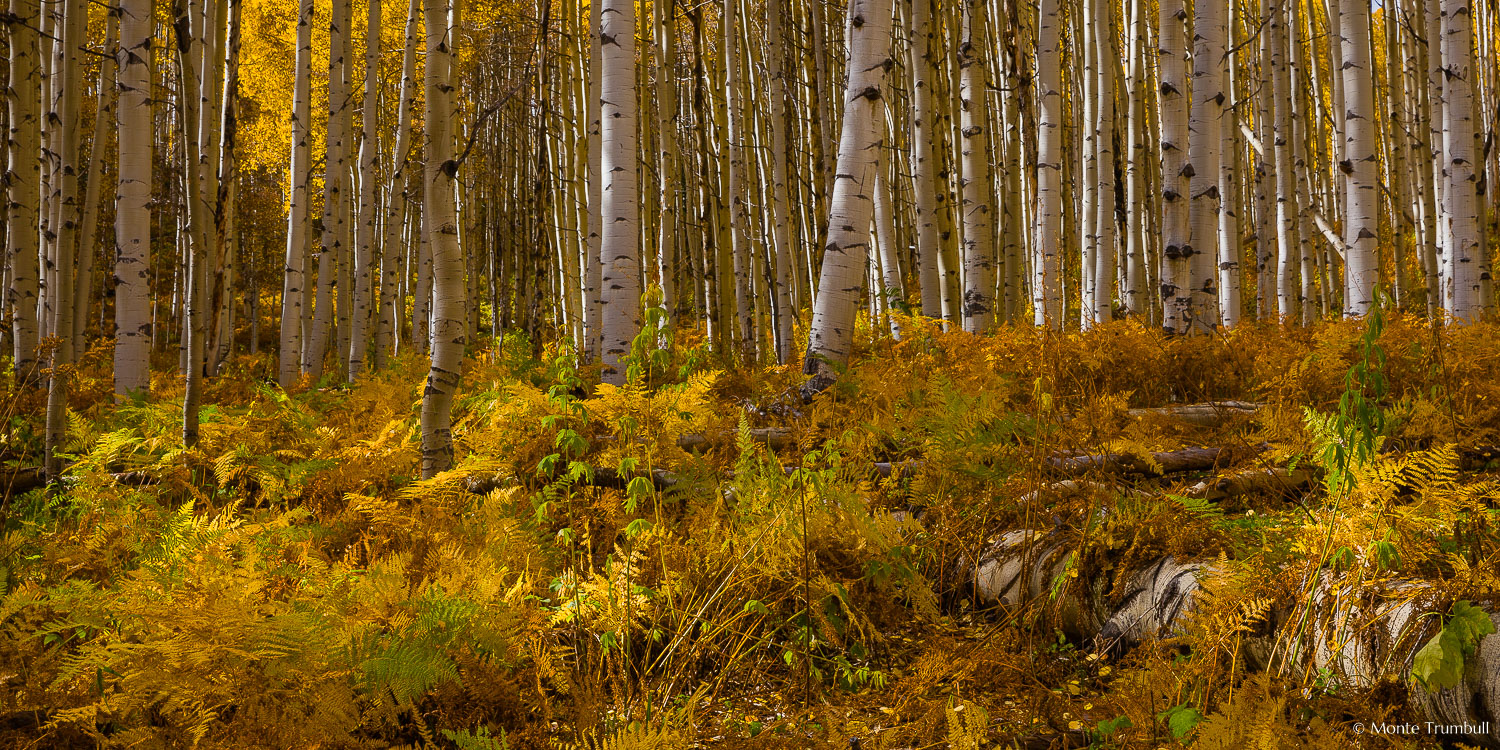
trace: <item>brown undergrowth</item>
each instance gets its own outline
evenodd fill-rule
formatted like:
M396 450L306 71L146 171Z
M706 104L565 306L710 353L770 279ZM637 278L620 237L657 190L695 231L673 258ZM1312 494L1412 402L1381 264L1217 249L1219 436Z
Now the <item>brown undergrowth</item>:
M1373 581L1400 576L1441 581L1452 600L1491 601L1496 591L1495 487L1460 449L1500 443L1500 337L1490 324L1440 330L1395 315L1382 330L1381 458L1361 466L1335 514L1325 487L1208 503L1176 494L1201 476L1114 480L1094 489L1055 490L1045 459L1060 452L1134 454L1204 445L1242 448L1237 468L1315 462L1326 440L1314 415L1337 413L1365 331L1356 321L1296 330L1250 323L1217 338L1171 339L1140 325L1119 322L1083 335L1007 330L979 338L906 320L904 340L866 346L831 391L809 404L793 403L794 368L723 372L701 346L640 347L636 380L623 387L590 387L568 351L512 336L468 359L454 421L460 467L428 481L418 481L415 419L423 364L410 357L352 387L307 383L287 394L272 384L270 359L240 357L207 390L200 446L182 450L177 383L162 371L149 401L109 405L107 350L85 356L70 417L68 482L5 498L0 559L0 743L7 746L584 748L831 747L1072 747L1403 747L1399 739L1353 737L1352 722L1412 715L1401 679L1358 692L1291 669L1269 677L1247 665L1245 644L1294 593L1326 536L1333 569ZM1055 587L1115 576L1159 555L1217 561L1194 616L1178 635L1112 658L1047 627L1046 600L1016 612L977 611L965 594L960 562L1001 530L1064 527L1076 541L1073 562ZM41 403L26 393L7 393L6 466L36 460ZM1205 425L1129 410L1219 399L1255 401L1264 407ZM790 429L793 444L773 450L750 437L759 426ZM888 478L871 470L875 461L897 467ZM682 434L707 436L685 451Z

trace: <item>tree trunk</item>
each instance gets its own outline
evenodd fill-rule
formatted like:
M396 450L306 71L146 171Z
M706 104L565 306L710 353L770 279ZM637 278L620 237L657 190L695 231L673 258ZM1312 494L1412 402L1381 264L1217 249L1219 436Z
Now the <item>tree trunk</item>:
M355 229L357 235L354 250L352 278L354 283L350 324L351 328L346 377L351 384L362 374L368 349L367 324L372 293L372 265L378 251L377 194L379 155L377 136L379 122L378 111L381 8L381 0L368 0L363 101L362 108L362 135L357 167L360 187L359 216Z
M423 228L433 256L434 307L431 365L424 390L421 413L422 475L425 479L452 467L454 459L451 430L451 407L459 381L467 331L463 252L459 242L454 189L457 170L451 127L454 93L451 74L454 34L450 16L450 0L427 0L424 6L426 37L425 87L427 140L424 179L427 186L423 210Z
M960 181L962 193L964 286L962 314L964 331L978 334L989 328L993 320L993 292L995 285L995 252L989 156L988 76L985 55L991 50L986 35L987 0L965 0L963 15L963 37L959 45L962 170Z
M402 59L402 77L398 95L397 130L391 157L391 171L386 190L388 201L383 225L384 237L381 243L381 273L379 315L375 336L374 364L377 369L384 369L389 355L396 350L401 327L403 300L399 293L403 276L400 259L410 186L410 138L412 111L416 99L415 60L420 20L419 0L410 0L406 18Z
M1039 76L1036 171L1036 226L1035 230L1032 292L1036 327L1061 327L1065 324L1063 314L1061 240L1063 215L1062 164L1064 157L1062 125L1063 117L1062 99L1060 29L1061 19L1059 0L1040 0L1037 52Z
M291 190L288 213L280 331L278 380L282 388L288 389L297 383L302 370L301 363L305 334L303 329L306 277L304 265L307 245L307 212L310 201L308 181L309 177L310 81L311 69L313 0L300 0L298 18L295 64L296 68L292 96L292 150L290 162L290 178Z
M1344 314L1349 317L1365 315L1374 303L1374 294L1379 281L1379 214L1380 208L1378 147L1370 49L1370 4L1363 0L1339 0L1340 29L1342 36L1337 46L1341 49L1343 91L1347 110L1344 114L1343 161L1337 166L1346 176L1344 247L1346 265Z
M114 384L116 396L148 395L150 383L149 356L153 333L150 305L151 210L153 148L151 42L154 30L154 0L121 0L121 43L118 60L120 97L119 106L118 181L116 204L115 324Z
M600 173L590 178L600 180L603 227L600 249L601 283L602 359L605 383L624 384L627 375L625 359L640 328L640 286L638 266L638 222L635 35L635 4L624 0L600 0L599 39L602 69L600 94L602 155Z
M882 131L876 119L882 111L890 59L888 54L892 19L891 0L851 0L848 76L843 118L824 254L803 373L812 377L802 389L805 396L824 389L836 379L837 368L848 361L863 278L867 268L873 204L872 198Z
M1473 120L1472 10L1470 0L1441 0L1443 21L1442 50L1445 82L1443 100L1443 164L1446 179L1445 194L1448 245L1443 252L1451 270L1447 280L1448 314L1458 321L1477 322L1484 310L1484 299L1480 293L1481 233L1478 169L1476 164L1475 127Z

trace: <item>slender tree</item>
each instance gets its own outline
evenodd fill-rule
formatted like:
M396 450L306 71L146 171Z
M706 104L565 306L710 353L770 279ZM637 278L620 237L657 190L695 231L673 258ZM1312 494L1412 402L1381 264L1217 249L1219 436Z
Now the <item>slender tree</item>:
M119 397L150 391L149 355L153 332L150 299L150 257L152 170L152 144L151 49L154 26L154 0L121 0L121 45L118 51L119 129L116 207L115 322L114 388Z
M303 329L306 278L304 265L307 245L307 213L309 205L310 147L309 143L313 0L300 0L296 36L295 67L291 114L292 144L289 174L291 187L287 223L281 318L278 380L283 388L290 388L297 382L301 369L305 333Z

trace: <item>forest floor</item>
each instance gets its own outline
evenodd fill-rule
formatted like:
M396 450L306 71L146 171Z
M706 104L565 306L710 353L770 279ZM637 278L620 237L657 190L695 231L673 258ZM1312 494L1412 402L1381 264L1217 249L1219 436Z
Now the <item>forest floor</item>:
M163 368L148 400L111 405L107 349L83 358L70 420L68 482L59 492L5 490L0 575L0 747L665 748L1428 747L1441 737L1369 734L1372 725L1424 722L1416 685L1466 678L1460 641L1456 667L1403 658L1471 606L1495 612L1500 528L1490 446L1500 443L1500 329L1488 324L1442 329L1397 314L1372 329L1359 320L1295 329L1248 324L1215 338L1175 339L1130 322L1072 335L1017 329L977 338L908 321L903 340L862 348L834 387L807 404L796 398L796 367L721 371L695 334L638 354L635 383L601 387L567 352L513 335L467 359L454 417L457 469L420 481L417 411L425 365L414 356L348 387L325 380L283 393L267 356L238 358L206 388L201 444L182 449L180 383ZM1286 657L1310 578L1319 571L1370 585L1422 582L1428 617L1394 643L1379 675ZM1081 589L1116 607L1127 573L1163 556L1211 563L1192 610L1155 638L1117 648L1060 610ZM971 583L990 539L1020 528L1065 538L1066 562L1029 601L991 607ZM42 395L8 392L2 479L14 485L40 453ZM1251 470L1283 469L1283 480L1231 494L1194 491ZM1199 447L1224 448L1206 465L1178 472L1157 454ZM1170 406L1242 401L1189 419ZM1079 456L1108 456L1078 471Z

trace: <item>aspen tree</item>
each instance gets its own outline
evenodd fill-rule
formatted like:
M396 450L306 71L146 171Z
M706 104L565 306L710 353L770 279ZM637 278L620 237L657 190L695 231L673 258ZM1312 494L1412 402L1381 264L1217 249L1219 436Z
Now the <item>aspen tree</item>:
M1212 2L1195 2L1193 80L1189 122L1189 152L1185 172L1188 180L1189 241L1179 248L1187 275L1185 279L1190 295L1186 307L1180 307L1182 332L1190 334L1213 329L1219 321L1217 278L1219 215L1222 198L1219 188L1221 152L1221 123L1227 98L1223 89L1224 25L1222 4Z
M39 342L38 296L39 292L38 233L29 229L39 226L42 170L40 110L41 75L39 33L35 24L41 13L37 0L11 0L9 7L11 19L6 22L9 40L9 86L6 92L8 109L7 160L5 179L7 190L6 223L9 229L6 233L10 272L6 303L12 312L12 333L14 370L19 383L31 383L37 376L37 349Z
M934 178L933 128L932 51L935 36L931 19L931 0L912 0L910 42L907 67L910 72L911 102L910 111L910 141L912 145L912 190L915 206L917 268L923 316L931 318L942 318L942 295L938 268L941 249L937 218L937 188Z
M1063 214L1062 191L1063 136L1060 132L1063 118L1061 85L1060 12L1058 0L1040 0L1037 44L1038 70L1038 120L1036 168L1037 172L1036 201L1038 205L1035 231L1032 292L1036 326L1061 327L1064 322L1063 316L1061 240Z
M59 129L59 231L57 241L57 296L55 330L56 344L53 350L45 411L44 466L48 482L56 482L61 478L62 458L58 451L67 436L66 414L71 367L74 357L73 343L74 287L74 250L80 214L78 202L79 135L76 125L83 81L80 55L86 41L88 5L82 0L67 0L61 8L64 15L59 44L62 50L59 117L69 126Z
M737 18L739 0L723 0L721 20L723 35L720 50L725 73L724 100L727 141L725 145L727 166L728 218L734 285L734 305L736 324L733 337L738 343L737 357L747 365L755 361L754 307L751 295L751 271L744 179L744 130L742 114L742 86L739 63L738 35L741 30Z
M418 45L419 24L421 20L419 0L410 0L406 17L400 84L398 94L396 132L391 155L390 172L385 191L387 198L383 223L384 236L381 242L381 267L380 300L374 346L374 364L377 369L384 369L389 354L394 351L401 326L404 293L400 293L402 274L399 258L407 212L410 183L411 122L417 87L415 80L415 52Z
M350 245L346 221L348 139L350 127L350 100L347 77L350 32L351 0L332 0L329 28L328 108L322 225L312 326L305 334L311 337L305 348L304 370L316 378L322 375L328 346L339 339L334 329L334 307L342 260ZM340 351L339 362L343 363L347 355Z
M1337 45L1341 49L1343 90L1345 104L1342 160L1338 169L1345 174L1347 191L1344 227L1344 251L1346 262L1344 314L1349 317L1367 314L1374 301L1374 293L1379 279L1378 244L1380 199L1378 179L1378 150L1371 60L1370 4L1365 0L1339 0L1339 28L1342 36Z
M1092 152L1087 155L1094 163L1094 234L1089 243L1093 248L1094 266L1084 271L1092 276L1093 305L1081 318L1095 324L1103 324L1111 319L1116 258L1115 211L1115 158L1114 151L1116 55L1114 45L1113 10L1114 0L1091 0L1095 6L1090 25L1093 30L1091 52L1095 59L1094 110Z
M1446 235L1449 244L1444 253L1450 270L1446 283L1447 311L1456 321L1477 322L1486 305L1480 293L1481 239L1480 202L1478 198L1480 168L1475 161L1476 156L1472 85L1474 77L1472 47L1473 40L1472 7L1469 0L1441 0L1443 25L1442 43L1443 73L1446 81L1443 93L1443 165L1446 179L1444 199L1448 224Z
M459 240L454 190L457 171L451 125L454 91L451 72L455 29L451 25L450 0L426 0L424 6L426 63L424 78L426 138L424 180L423 230L433 258L433 297L431 365L426 381L421 412L422 475L426 479L451 468L454 460L451 429L451 408L460 378L461 361L467 340L466 305L463 272L463 253Z
M601 173L603 152L602 133L602 109L603 53L599 33L603 0L590 0L590 69L587 111L589 125L588 136L588 232L583 271L585 302L585 342L583 353L587 361L599 359L604 336L603 330L602 243L603 232L602 195L603 177Z
M806 396L829 387L836 378L836 367L848 361L863 277L867 270L876 168L882 130L876 119L884 103L893 7L890 0L851 0L848 70L842 127L829 214L826 244L803 371L812 378L801 389Z
M1146 0L1129 0L1128 43L1127 111L1126 142L1129 148L1124 172L1126 193L1125 282L1119 293L1127 315L1142 315L1150 302L1146 290L1146 217L1152 209L1144 184L1148 158L1146 116L1147 69L1144 60L1147 45Z
M117 397L150 391L149 355L153 332L150 305L150 258L152 167L151 43L154 27L154 0L121 0L120 47L117 53L119 100L119 128L116 206L115 323L114 385Z
M984 55L990 49L985 36L987 1L983 0L965 0L962 25L963 37L959 45L962 176L960 182L962 192L964 289L962 313L964 331L979 334L992 324L995 256L989 161L988 85Z
M1223 84L1222 108L1218 124L1220 163L1217 177L1220 200L1218 219L1218 257L1214 270L1218 277L1218 321L1227 328L1237 325L1241 314L1241 250L1239 232L1240 204L1238 198L1240 191L1239 171L1241 152L1238 139L1240 126L1237 101L1237 69L1240 45L1236 31L1240 1L1231 2L1224 29L1226 51L1219 69Z
M640 328L640 284L637 265L638 249L638 222L635 35L635 6L633 0L600 0L600 18L597 32L601 54L600 102L601 110L600 141L602 145L600 171L590 179L600 180L600 208L603 219L599 261L601 269L600 296L603 339L601 349L605 383L624 384L627 375L624 361Z
M377 174L379 162L379 151L377 142L378 120L378 73L380 53L381 0L368 0L364 65L362 116L362 133L358 159L360 196L352 275L355 287L352 294L351 339L346 370L347 381L354 382L362 373L368 348L366 327L372 291L372 267L378 249L377 198Z
M100 61L100 72L95 113L95 125L85 185L85 193L81 209L78 275L75 283L72 343L75 355L85 349L85 335L92 298L93 282L98 240L98 211L103 183L107 135L118 130L115 115L116 82L114 52L118 42L118 15L110 11L106 16L105 48L106 54Z
M788 92L783 33L784 0L766 0L767 58L770 103L769 116L772 138L770 198L774 265L775 270L772 288L774 319L774 340L777 362L785 365L794 357L793 326L797 309L794 298L796 287L794 250L788 226L793 216L787 200L788 184L788 138L786 120L786 107ZM660 136L664 141L671 140L665 130Z
M299 0L294 82L292 96L292 149L290 161L290 196L287 223L280 330L278 379L282 388L290 388L298 381L304 348L305 258L307 243L307 212L309 204L310 146L308 142L310 122L310 92L313 4L312 0Z
M1185 28L1186 14L1182 0L1162 0L1159 4L1159 104L1161 124L1162 218L1163 245L1160 278L1164 328L1170 333L1187 333L1192 322L1190 199L1189 163L1190 135L1186 65L1187 43Z
M1275 136L1274 151L1277 228L1277 312L1284 321L1293 321L1300 313L1293 269L1300 243L1299 218L1293 163L1292 88L1291 72L1287 63L1287 51L1291 43L1286 8L1277 0L1268 0L1268 28L1273 39L1271 63L1274 78Z

